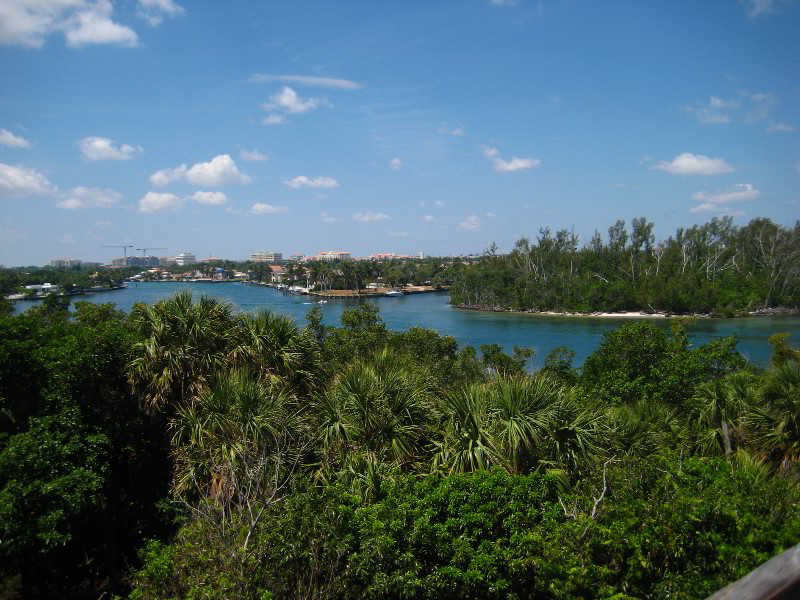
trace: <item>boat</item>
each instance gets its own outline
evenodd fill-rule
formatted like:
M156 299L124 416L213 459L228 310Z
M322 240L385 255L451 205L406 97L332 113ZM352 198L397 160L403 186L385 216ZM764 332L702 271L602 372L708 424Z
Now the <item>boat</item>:
M322 299L324 300L320 300L316 303L319 304L323 304L327 303L327 300L326 300Z
M392 289L384 293L384 296L391 297L397 297L402 296L405 294L401 291L396 289Z

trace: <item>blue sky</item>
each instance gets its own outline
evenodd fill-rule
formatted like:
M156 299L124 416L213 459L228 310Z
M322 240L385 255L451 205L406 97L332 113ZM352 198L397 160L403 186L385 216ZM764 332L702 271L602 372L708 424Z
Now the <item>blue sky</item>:
M657 238L669 236L675 229L729 213L740 225L759 215L791 226L800 212L800 2L790 0L647 2L593 2L532 0L197 2L165 0L0 0L0 265L44 264L57 257L105 261L118 254L105 243L167 248L153 253L244 258L255 251L313 254L323 250L441 254L477 253L493 242L508 250L520 235L535 236L540 227L573 228L585 242L596 228L603 232L616 220L644 216L656 223Z

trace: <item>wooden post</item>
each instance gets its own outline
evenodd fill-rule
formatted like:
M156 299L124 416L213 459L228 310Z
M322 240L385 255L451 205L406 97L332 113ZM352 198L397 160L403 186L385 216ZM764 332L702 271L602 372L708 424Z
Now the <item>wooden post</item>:
M761 565L742 578L720 590L706 600L795 600L800 598L800 543L781 554Z

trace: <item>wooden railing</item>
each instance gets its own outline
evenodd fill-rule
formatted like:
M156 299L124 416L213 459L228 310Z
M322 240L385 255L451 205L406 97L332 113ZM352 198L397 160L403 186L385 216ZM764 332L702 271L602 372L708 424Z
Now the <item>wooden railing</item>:
M800 543L790 549L766 562L742 578L720 590L708 598L708 600L796 600L800 599Z

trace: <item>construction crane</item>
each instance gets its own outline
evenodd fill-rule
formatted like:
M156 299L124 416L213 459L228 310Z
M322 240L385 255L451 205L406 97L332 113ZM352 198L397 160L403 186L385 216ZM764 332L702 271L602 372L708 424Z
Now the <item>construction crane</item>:
M143 258L148 250L161 249L168 249L165 247L147 247L143 248L136 248L137 251L141 250L143 254L142 253Z
M124 257L124 263L127 267L127 248L132 248L135 246L131 245L104 245L101 247L117 248L121 248L123 249Z

